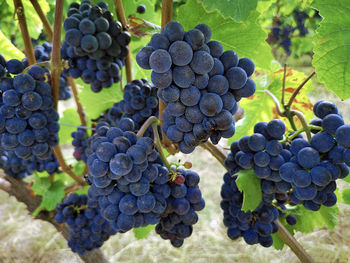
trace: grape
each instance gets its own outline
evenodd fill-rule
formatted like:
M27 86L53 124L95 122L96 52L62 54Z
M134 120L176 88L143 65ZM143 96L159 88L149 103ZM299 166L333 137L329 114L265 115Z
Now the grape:
M316 134L312 137L310 142L311 146L317 150L322 153L325 153L331 150L335 144L335 141L332 136L327 133L323 132L321 132Z
M146 11L146 6L143 4L141 4L137 6L137 13L142 14L144 14Z
M312 179L312 181L315 185L320 186L325 186L330 182L332 178L330 173L325 167L319 166L315 166L317 167L313 167L310 172Z
M210 50L210 54L215 58L219 58L222 54L223 52L223 48L221 44L219 43L221 42L215 41L209 41L207 44Z
M320 162L320 157L318 152L312 148L310 147L306 147L302 149L301 149L298 154L297 157L299 163L302 167L307 168L312 168L319 164Z
M198 51L194 52L192 61L191 61L190 65L193 71L197 74L205 74L211 71L214 65L214 61L212 57L207 52L203 51Z
M173 43L172 43L170 47L169 48L169 53L171 57L172 61L172 63L178 66L183 66L188 65L191 61L193 57L193 52L191 46L184 41L177 41ZM158 49L157 47L153 47L154 49ZM163 49L167 49L167 46L166 48Z
M247 75L245 71L242 68L238 67L231 67L225 74L225 75L228 80L230 89L231 89L235 90L240 89L246 84L247 80Z
M174 42L179 40L183 40L185 33L183 28L181 24L175 21L170 21L163 29L163 34L168 38L170 42Z
M180 97L180 91L176 86L172 85L162 90L162 95L164 99L170 102L176 102Z
M316 116L322 119L326 117L327 115L332 114L337 114L338 112L338 110L335 104L332 104L334 103L324 101L318 104L315 111L314 112Z
M158 49L152 53L149 59L149 63L151 68L157 73L163 73L167 72L170 68L172 63L172 60L170 54L166 51L162 49Z
M211 34L212 34L210 29L207 25L203 24L200 24L195 27L195 28L199 30L203 33L205 40L204 42L207 43L209 42L211 38Z
M35 81L30 75L21 73L14 77L13 81L13 85L14 89L20 93L23 93L27 92L32 91L35 89Z
M151 75L151 79L153 83L156 87L163 88L165 88L171 85L172 80L173 76L172 75L172 71L170 70L164 73L157 73L153 71L152 71Z
M256 89L256 85L254 81L252 79L248 78L244 86L241 88L237 90L235 90L235 96L239 98L243 97L247 97L247 98L251 96L255 93Z
M194 84L195 79L195 75L189 66L181 66L183 67L178 66L173 68L173 80L177 86L181 87L182 88L186 88L190 87L193 82Z
M282 137L286 130L286 126L285 125L281 120L276 119L271 121L270 121L267 126L267 131L269 135L276 139L278 139Z
M248 144L249 148L254 151L258 152L259 151L263 151L261 150L265 149L266 144L266 140L264 136L260 134L256 133L249 137Z
M305 140L300 138L296 138L298 139L293 140L290 147L290 151L295 155L297 155L300 150L306 147L312 146Z
M341 146L348 148L350 148L350 125L341 125L336 131L335 136L337 143Z
M233 67L237 67L238 65L238 55L233 51L229 50L224 52L223 53L220 58L221 61L224 67L225 72L231 68Z
M292 179L292 183L297 187L299 187L301 188L309 186L311 183L311 177L309 173L307 171L303 170L297 170L293 175Z
M199 106L202 113L208 117L213 116L221 112L223 105L221 98L217 94L213 93L206 93L200 100Z
M70 30L66 31L65 37L65 41L70 45L76 47L78 47L79 46L81 41L82 41L83 36L80 30L76 29L72 28L74 29L68 29Z
M186 89L182 89L180 96L180 101L186 106L193 106L197 104L198 104L199 101L201 96L200 91L194 86L189 87L191 88Z
M8 61L7 61L6 65L6 69L7 69L9 73L13 74L17 74L21 73L24 69L24 66L22 62L16 59L12 59Z
M203 46L205 38L203 32L198 29L192 29L185 33L185 40L190 46L193 50L197 50Z
M220 96L226 94L229 88L229 84L227 80L224 76L220 75L215 75L209 79L208 86L208 90L209 92L218 94Z
M209 73L210 78L211 77L217 75L223 75L224 73L224 67L222 63L219 59L215 58L214 59L214 65L212 69Z
M248 77L249 77L254 73L255 67L254 63L251 59L247 58L241 58L243 59L239 59L238 66L239 67L243 68L245 71Z
M330 134L335 134L337 129L343 125L344 125L344 121L343 121L342 117L337 114L328 114L322 121L322 127L324 130L325 131Z

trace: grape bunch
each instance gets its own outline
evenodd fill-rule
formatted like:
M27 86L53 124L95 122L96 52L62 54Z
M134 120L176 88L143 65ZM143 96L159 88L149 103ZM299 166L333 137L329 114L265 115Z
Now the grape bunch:
M1 149L8 151L13 151L18 158L28 159L33 156L43 160L51 157L52 152L50 147L58 144L58 134L59 126L58 122L59 115L53 107L53 99L51 93L51 87L45 80L45 69L36 65L30 67L27 73L21 73L24 68L23 62L13 59L6 62L6 77L1 78L0 83L1 96L0 119ZM8 73L15 75L13 78Z
M227 172L224 176L224 183L221 189L221 194L222 200L220 204L223 211L224 217L223 221L225 226L227 227L227 234L230 239L235 240L242 236L246 243L250 245L259 244L265 247L270 247L273 243L272 234L278 231L278 226L276 221L280 216L279 210L273 206L263 202L253 211L248 211L246 212L242 211L243 195L239 190L236 183L237 176L233 176L232 172Z
M99 212L98 209L87 206L88 198L86 195L78 195L74 193L70 195L56 206L57 213L55 217L56 223L67 223L70 230L70 238L68 241L68 245L72 251L81 254L83 254L96 248L100 248L107 239L112 235L116 234L111 225Z
M119 72L124 64L124 61L128 53L128 47L131 37L129 33L123 29L120 22L114 20L112 12L108 11L108 4L104 2L100 2L95 5L90 0L84 0L79 4L74 2L70 6L68 12L68 18L64 20L65 40L62 46L61 55L63 59L68 60L69 68L65 73L74 78L80 78L86 83L90 83L92 91L98 92L105 88L111 87L113 83L120 81L120 77Z
M197 173L187 170L178 169L176 172L177 176L175 180L168 183L167 192L168 190L167 207L164 213L163 213L159 222L156 226L156 232L164 239L169 239L171 243L174 247L181 247L185 239L191 236L193 229L193 225L197 223L198 219L196 211L200 211L205 208L205 203L198 185L200 178Z
M170 175L166 167L162 165L158 152L155 150L153 140L148 137L137 138L134 132L134 124L132 120L127 118L122 118L119 123L118 127L110 127L103 125L96 128L96 133L89 138L89 147L92 149L88 156L87 163L89 167L89 172L88 179L91 183L91 187L89 191L89 205L100 209L101 213L112 225L113 229L119 232L125 232L135 227L139 227L158 223L161 215L166 208L167 204L166 199L170 193L170 187L166 184L170 179Z
M293 12L293 16L295 21L297 25L297 29L299 30L299 35L303 37L307 35L308 31L308 30L305 26L305 20L309 18L308 14L304 11L301 11L297 9L296 8Z
M229 138L235 133L235 125L233 117L238 108L237 102L243 97L248 97L254 94L256 88L254 82L250 77L254 71L254 63L248 58L239 59L237 54L233 51L223 51L222 45L216 41L211 41L211 30L207 25L201 24L186 33L181 24L174 21L167 24L162 30L160 34L154 34L149 44L137 53L136 58L138 65L145 69L152 69L151 78L153 84L158 88L158 96L167 106L162 115L164 121L163 130L169 139L178 144L180 150L184 153L190 153L200 144L210 139L215 145L222 137Z
M120 119L125 118L129 118L133 120L135 127L135 131L138 131L142 125L149 117L158 115L158 108L157 89L145 79L134 80L126 85L124 88L123 100L114 104L111 108L107 110L105 114L97 120L102 122L114 127L118 127ZM85 127L78 127L77 131L72 133L73 141L72 143L75 148L74 157L78 160L82 160L86 163L87 156L85 152L87 145L87 140L88 138ZM151 127L145 132L144 136L151 137L153 133Z
M315 119L310 123L323 128L320 130L313 130L314 134L309 142L302 138L294 139L291 143L289 149L292 155L291 160L280 167L280 175L283 180L292 184L293 190L290 196L292 203L297 204L302 204L308 209L314 211L318 211L322 205L327 206L332 206L336 204L337 198L334 192L337 188L336 183L336 179L344 178L349 174L350 156L350 125L345 125L343 119L334 103L321 100L315 104L313 109L314 113L319 119Z

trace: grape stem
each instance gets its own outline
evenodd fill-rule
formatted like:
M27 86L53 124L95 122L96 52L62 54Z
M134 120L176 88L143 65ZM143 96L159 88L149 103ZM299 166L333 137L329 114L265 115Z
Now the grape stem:
M294 115L298 117L298 118L301 122L304 130L306 134L308 140L310 143L311 138L311 134L309 126L306 120L304 115L299 111L295 110L290 110L290 114L291 113L293 117Z
M86 117L84 111L84 109L81 103L80 102L78 95L78 91L74 80L72 77L67 76L67 79L72 91L73 95L77 108L77 110L80 120L82 126L86 126L87 124Z
M273 100L275 104L277 111L279 115L279 116L286 117L285 112L281 110L280 104L278 100L275 95L268 90L265 89L264 92L268 94Z
M277 221L278 227L278 231L277 233L280 237L291 249L300 260L301 262L306 263L314 263L314 260L307 253L304 249L290 233L285 227L278 219Z
M14 0L15 14L16 12L17 16L22 36L25 48L25 52L28 60L29 65L32 65L36 63L35 55L34 52L31 40L27 26L24 10L23 4L21 0Z
M58 106L59 92L59 88L60 84L59 81L62 68L60 55L61 49L61 37L62 19L64 4L64 0L56 0L54 20L53 43L52 47L51 68L51 83L54 102L55 109L57 110Z
M156 123L155 121L152 125L152 128L154 136L154 142L156 149L157 149L161 159L162 160L164 164L167 168L169 172L171 171L171 167L167 159L164 154L162 147L161 142L158 131L159 120L158 119Z
M284 108L285 104L285 91L286 75L286 64L284 64L284 70L283 79L282 86L283 84L282 89L282 96L281 101Z
M124 10L122 2L122 0L113 0L114 5L118 20L120 21L124 29L124 30L128 30L129 27L127 21ZM127 56L125 60L125 66L127 83L131 82L133 80L132 69L132 64L131 60L130 51L129 51Z
M148 118L143 124L137 133L137 137L140 138L144 135L145 131L154 123L158 124L159 122L159 120L154 116L152 116Z
M59 148L59 145L52 147L55 155L60 166L64 173L65 172L67 174L75 181L80 185L84 186L86 183L84 179L80 177L79 177L72 171L71 167L67 165L65 161L60 147Z
M50 42L52 42L53 35L53 31L49 21L40 6L37 0L30 0L36 12L40 18L43 24L46 34L48 37Z
M277 233L282 240L290 247L295 254L300 260L302 262L310 263L314 263L313 259L312 259L298 242L289 232L279 220L276 220L278 224L279 228ZM227 169L225 165L224 166L224 162L227 157L227 153L219 148L219 147L208 142L205 143L201 145L201 146L210 152L223 166Z
M289 101L285 107L286 109L290 109L294 100L300 91L303 87L315 74L315 72L312 72L298 87L293 93L290 99L289 100Z

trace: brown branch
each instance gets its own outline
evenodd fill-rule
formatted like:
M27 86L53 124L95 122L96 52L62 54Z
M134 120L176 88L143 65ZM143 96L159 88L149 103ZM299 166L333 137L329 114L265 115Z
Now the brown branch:
M87 124L86 118L82 104L81 104L78 96L78 92L74 79L71 77L67 76L67 79L72 91L73 95L77 108L78 114L80 119L81 125L86 126Z
M52 42L53 35L53 31L50 23L46 16L41 8L41 7L37 1L38 0L30 0L33 6L41 20L43 24L46 34L48 37L50 42Z
M55 12L54 21L53 44L52 48L51 69L51 83L54 102L54 105L57 110L57 106L58 108L59 90L60 83L59 81L62 68L60 54L61 50L61 35L62 19L64 3L64 0L56 0Z
M6 192L10 192L11 188L11 184L6 180L0 177L0 189Z
M15 12L17 15L18 20L23 40L24 43L26 56L27 56L29 65L32 65L36 63L36 61L32 43L27 26L24 10L23 5L21 0L14 0Z
M212 143L208 141L203 144L199 145L201 146L212 154L225 168L225 164L224 162L227 157L227 154L220 146L212 144Z
M162 28L172 20L173 2L173 0L162 0L162 17L161 24Z
M32 195L26 184L22 181L11 177L5 176L4 181L5 179L10 186L9 192L8 190L9 195L13 196L20 202L24 203L30 213L33 213L39 206L41 202L41 197L37 196L32 197ZM55 212L41 211L36 218L50 223L55 227L57 231L62 233L63 237L67 240L69 240L70 232L69 227L65 224L61 225L57 223L54 219ZM88 252L83 255L78 255L82 260L87 263L97 263L95 262L107 263L108 261L100 249L95 249L95 250Z
M63 172L64 172L67 174L75 181L79 184L82 185L86 185L86 183L83 178L79 177L72 171L71 167L67 165L65 161L60 147L59 148L59 145L52 147L52 148L59 164Z
M124 29L124 30L128 30L129 26L128 27L127 21L124 10L122 2L122 0L113 0L115 9L117 16L118 20L120 21ZM127 83L131 82L133 80L132 71L132 64L131 60L130 51L129 51L127 56L125 60L125 66Z
M287 105L286 104L286 108L290 108L294 100L298 94L299 92L303 87L316 73L314 72L312 72L299 86L293 93Z
M314 260L307 253L304 249L285 227L278 219L277 221L278 227L278 231L277 233L282 240L287 244L299 259L301 262L306 263L314 263Z

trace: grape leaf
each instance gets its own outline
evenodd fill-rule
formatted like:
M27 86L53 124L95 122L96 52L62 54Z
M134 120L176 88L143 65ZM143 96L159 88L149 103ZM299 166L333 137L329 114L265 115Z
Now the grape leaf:
M344 180L346 182L350 183L350 178L349 173L345 178L341 179Z
M33 6L30 1L31 0L22 0L24 11L25 9L25 15L28 29L29 33L32 38L37 39L42 31L43 27L42 23ZM46 14L50 11L50 7L46 0L37 0L44 14ZM6 0L6 1L9 6L12 13L14 12L14 5L13 0ZM16 15L16 19L15 20L17 24L18 22L17 17Z
M79 93L79 98L82 104L84 105L86 113L90 119L95 119L99 117L103 112L113 106L113 104L121 100L123 95L120 87L120 83L115 83L109 88L103 88L99 93L95 93L87 86L81 89ZM77 83L81 83L80 79Z
M319 10L320 14L324 19L320 24L320 26L316 31L314 51L313 63L319 80L324 83L328 89L332 91L342 99L350 98L350 55L350 18L349 14L350 10L350 1L344 0L336 0L332 1L324 0L315 0L312 6Z
M252 168L248 170L243 170L239 172L238 173L238 177L236 181L237 186L240 191L243 192L243 201L242 208L241 210L245 212L255 210L259 205L262 199L262 193L260 180L255 174Z
M284 246L285 243L284 242L277 233L275 233L271 235L273 239L273 247L277 250L282 250Z
M25 55L11 43L11 41L5 36L1 30L0 31L0 50L1 52L4 56L6 60L13 59L11 58L21 59L25 57Z
M149 225L145 227L141 227L135 228L133 229L134 235L138 240L146 238L155 227L155 225Z
M346 189L342 192L343 203L344 202L346 204L350 204L350 188Z
M42 196L42 200L39 207L33 212L33 216L34 216L38 215L40 211L44 210L51 211L55 209L57 204L63 199L65 194L64 191L64 183L61 181L54 181L47 190Z
M76 194L81 195L87 195L88 193L88 189L89 191L90 186L84 186L84 187L75 191Z
M80 126L80 121L79 116L76 110L72 108L68 108L63 112L63 116L59 119L60 128L59 133L59 138L60 144L69 143L73 140L71 133L77 130L76 126Z
M231 49L238 53L239 57L248 57L252 59L256 65L267 69L271 67L270 61L272 61L271 48L266 42L267 34L256 21L259 15L258 11L253 11L245 21L241 23L236 22L230 18L225 18L217 11L207 12L202 5L196 0L188 0L186 4L183 5L177 10L179 22L184 26L185 30L189 30L193 28L198 24L203 23L207 24L212 29L212 39L220 42L223 46L225 50Z
M36 195L42 195L47 191L50 186L50 178L48 177L42 177L36 174L35 173L34 180L33 184L31 188L33 190Z
M218 1L206 0L202 0L204 6L206 10L211 11L217 10L226 18L228 17L233 19L238 22L241 22L247 19L249 15L252 11L256 9L258 0L234 0Z

